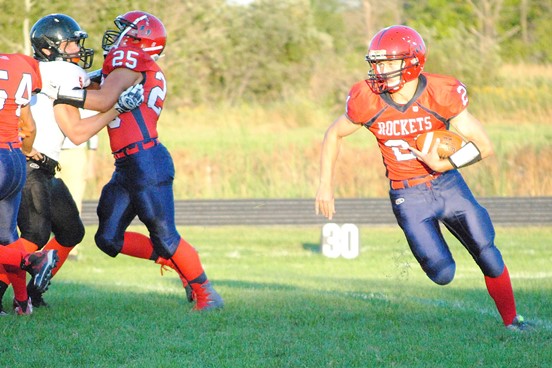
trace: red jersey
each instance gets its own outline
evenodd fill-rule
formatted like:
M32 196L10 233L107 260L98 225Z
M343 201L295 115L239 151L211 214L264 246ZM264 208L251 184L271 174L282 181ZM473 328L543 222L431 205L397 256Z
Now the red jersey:
M19 120L21 107L29 104L33 92L38 92L42 88L38 61L28 56L21 54L0 54L0 142L20 142L19 135Z
M377 140L387 172L387 177L392 180L404 180L427 175L432 171L409 151L408 146L415 147L415 139L418 135L428 131L444 130L449 128L449 121L465 109L469 103L465 86L454 78L434 74L422 73L419 78L419 84L415 95L408 104L402 105L395 103L387 93L381 94L374 94L365 80L355 84L350 91L346 103L346 115L353 123L362 124L374 134Z
M106 76L115 69L120 68L125 68L142 73L143 77L142 83L144 87L144 101L140 107L129 112L120 114L115 120L108 125L108 131L110 139L110 145L113 153L133 143L141 141L153 139L158 137L157 126L157 122L162 110L167 90L165 77L160 68L150 55L144 52L141 48L129 47L118 47L111 50L107 55L102 68L102 74Z

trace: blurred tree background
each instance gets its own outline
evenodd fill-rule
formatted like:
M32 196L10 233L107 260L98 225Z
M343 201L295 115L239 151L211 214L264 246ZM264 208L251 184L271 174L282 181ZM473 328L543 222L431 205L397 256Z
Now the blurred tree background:
M105 30L113 27L113 17L130 10L139 9L158 15L168 29L168 45L163 63L168 75L170 93L169 108L192 106L224 102L232 105L282 100L300 95L324 104L342 103L343 95L352 82L363 77L367 67L361 61L371 36L382 27L399 23L416 27L425 39L431 53L425 70L453 74L467 84L487 85L496 82L498 67L503 63L548 64L552 59L551 37L552 31L552 2L529 0L309 0L256 0L243 2L236 0L169 1L149 0L94 1L80 0L66 1L0 0L1 20L0 51L30 53L27 34L30 28L41 16L56 12L66 13L76 19L89 34L88 46L97 50L94 68L102 66L101 38Z

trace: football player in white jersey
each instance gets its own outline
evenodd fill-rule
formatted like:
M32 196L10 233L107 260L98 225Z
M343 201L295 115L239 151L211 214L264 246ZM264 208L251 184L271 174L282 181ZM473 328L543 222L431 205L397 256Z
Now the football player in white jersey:
M61 179L55 177L56 171L60 170L58 160L65 137L54 116L54 101L41 92L31 100L31 110L36 121L37 133L33 146L34 150L39 152L27 160L27 179L22 192L22 198L18 218L18 226L27 251L32 252L38 249L56 250L59 260L52 272L53 276L64 263L72 249L83 240L85 230L76 205L67 187ZM35 59L39 61L40 72L43 86L54 85L80 89L89 86L90 82L88 75L84 70L92 66L93 50L84 47L84 40L88 37L75 20L65 14L50 14L38 20L31 29L30 37ZM33 307L47 306L40 291L34 285L34 279L26 285ZM105 125L123 111L129 111L132 107L126 110L118 104L108 111L97 115L97 121ZM0 311L2 305L1 300L6 289L0 280ZM76 126L82 127L85 120L72 122ZM94 124L98 131L104 125Z
M18 217L18 225L27 250L44 249L56 249L60 260L52 273L56 273L67 258L71 249L82 241L85 231L76 205L64 182L54 176L60 168L58 162L61 149L65 136L55 120L53 109L53 101L44 94L36 94L31 102L31 109L37 125L37 134L33 147L39 153L27 161L27 180L23 189L23 194ZM93 50L82 47L87 35L72 17L61 14L50 14L38 20L32 28L30 36L35 59L39 60L40 71L43 82L52 81L70 88L86 88L90 81L84 69L92 66ZM34 308L46 305L41 294L30 281L27 288ZM54 236L50 239L52 232Z

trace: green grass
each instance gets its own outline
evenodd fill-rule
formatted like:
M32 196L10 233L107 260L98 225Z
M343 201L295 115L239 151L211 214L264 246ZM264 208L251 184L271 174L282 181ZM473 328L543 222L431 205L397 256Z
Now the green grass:
M361 227L361 255L353 260L326 258L318 252L320 227L196 227L181 229L181 233L196 246L209 276L226 301L224 311L205 314L190 313L180 282L174 272L161 277L157 266L153 263L121 256L113 259L100 253L93 244L94 227L88 227L85 241L79 247L79 261L67 261L45 296L51 307L39 309L30 317L10 316L0 319L2 342L0 346L1 366L12 367L400 367L548 367L552 359L552 308L550 304L552 285L550 238L552 227L497 228L497 242L509 266L520 312L536 323L538 329L528 334L511 333L502 326L494 305L486 291L481 273L465 250L448 235L449 242L458 265L455 282L445 287L434 285L426 278L409 252L401 231L395 227Z

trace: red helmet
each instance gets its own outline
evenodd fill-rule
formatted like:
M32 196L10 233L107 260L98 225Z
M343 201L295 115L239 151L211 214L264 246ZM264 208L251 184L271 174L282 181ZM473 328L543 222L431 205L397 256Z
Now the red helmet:
M119 30L109 30L105 32L102 42L102 47L107 54L112 47L123 46L136 46L141 48L155 59L158 58L165 48L167 35L163 23L156 17L146 12L140 11L131 11L119 16L113 21Z
M412 81L418 77L422 71L426 60L426 46L421 36L413 29L409 27L401 25L395 25L380 30L372 39L370 43L368 53L365 59L371 66L368 79L369 85L374 93L392 92L396 92L402 88L406 82ZM377 63L386 60L402 60L402 65L400 70L388 73L378 73L376 66ZM399 84L391 87L388 84L388 79L397 77L399 74L401 78Z

